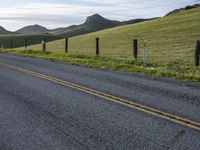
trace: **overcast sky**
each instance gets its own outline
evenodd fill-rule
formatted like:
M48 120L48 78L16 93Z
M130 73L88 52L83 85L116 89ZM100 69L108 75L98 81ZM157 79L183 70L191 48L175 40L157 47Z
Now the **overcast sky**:
M199 0L55 0L23 0L19 1L9 0L1 1L0 10L0 26L2 26L9 30L13 31L25 26L35 24L39 24L46 27L50 29L60 27L65 27L70 25L83 23L87 16L97 13L102 15L107 18L121 21L133 19L138 18L146 18L163 16L170 11L187 5L191 5L199 2Z

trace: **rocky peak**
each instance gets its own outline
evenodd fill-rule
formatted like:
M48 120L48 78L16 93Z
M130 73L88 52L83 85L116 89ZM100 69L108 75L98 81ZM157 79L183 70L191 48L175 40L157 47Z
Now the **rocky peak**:
M106 19L100 15L98 14L94 14L94 15L87 17L86 23L94 22L105 21Z

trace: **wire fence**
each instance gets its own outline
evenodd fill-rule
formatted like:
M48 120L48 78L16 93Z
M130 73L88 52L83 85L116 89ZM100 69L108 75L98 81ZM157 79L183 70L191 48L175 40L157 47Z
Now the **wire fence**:
M95 38L88 40L81 40L71 39L63 39L55 41L45 41L44 40L42 44L42 39L38 39L37 45L35 41L34 42L29 39L11 40L1 40L0 43L1 49L28 49L41 51L54 52L73 54L93 56L98 55L98 56L107 57L132 59L137 58L138 61L143 61L145 56L147 63L152 64L157 64L155 63L164 64L176 64L192 66L196 65L197 66L199 65L200 45L196 44L195 46L195 40L193 46L192 44L188 45L181 41L177 44L172 42L173 43L164 43L156 44L152 42L146 42L141 39L137 39L137 44L132 40L128 40L120 42L119 38L112 39L114 38L99 38L99 41ZM144 55L144 50L146 50L146 55ZM143 46L145 42L145 47ZM137 53L137 57L135 56Z

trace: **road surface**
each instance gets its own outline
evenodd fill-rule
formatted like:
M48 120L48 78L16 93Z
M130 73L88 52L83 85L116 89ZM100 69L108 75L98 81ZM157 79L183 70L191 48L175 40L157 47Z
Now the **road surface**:
M4 54L0 54L0 150L77 150L81 149L86 150L102 149L131 150L137 149L142 150L160 150L177 149L186 150L190 149L195 150L200 150L200 84L196 83L188 83L174 80L153 78L137 74L133 75L102 70L86 68L72 65L33 58L28 58L17 56Z

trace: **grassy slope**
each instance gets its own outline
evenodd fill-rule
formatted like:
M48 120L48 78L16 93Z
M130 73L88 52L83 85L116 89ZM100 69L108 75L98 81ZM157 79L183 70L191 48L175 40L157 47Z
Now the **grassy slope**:
M182 63L191 65L193 64L193 60L195 44L196 40L200 38L200 8L197 8L179 13L174 15L151 21L149 21L132 25L128 25L120 27L104 30L102 31L84 35L71 38L69 42L70 42L69 51L73 54L82 54L91 55L91 56L95 54L95 38L100 36L101 42L101 56L106 56L132 58L132 41L135 35L139 38L140 42L140 49L139 53L140 59L142 56L142 40L144 39L148 47L148 62L166 62L177 63L182 64ZM64 40L58 40L47 44L47 49L50 51L64 51ZM36 45L29 48L33 49L41 49L41 45Z

